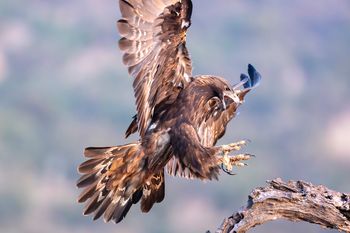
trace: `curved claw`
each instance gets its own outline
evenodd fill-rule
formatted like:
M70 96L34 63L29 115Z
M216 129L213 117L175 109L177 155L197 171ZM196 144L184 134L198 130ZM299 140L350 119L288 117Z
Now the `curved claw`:
M237 174L233 173L227 169L225 168L223 164L221 164L221 168L226 174L231 175L235 175Z

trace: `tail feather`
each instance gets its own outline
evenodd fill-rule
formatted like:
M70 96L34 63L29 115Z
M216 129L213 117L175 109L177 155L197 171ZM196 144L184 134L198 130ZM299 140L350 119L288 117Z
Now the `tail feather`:
M115 223L119 223L126 215L130 209L132 205L133 204L131 200L129 200L125 203L122 204L124 205L119 205L116 207L112 217L112 219Z
M78 170L82 175L77 182L77 188L84 188L78 198L79 203L86 203L83 211L84 215L88 215L93 214L93 220L97 219L103 216L104 220L107 222L112 220L117 223L121 221L126 215L133 204L135 204L141 200L141 209L146 212L152 207L153 203L162 201L164 197L164 182L163 173L149 176L150 172L147 168L147 159L139 143L133 143L122 146L106 147L90 147L85 149L84 154L89 159L81 164Z
M99 206L101 202L100 200L99 202L99 195L101 195L97 192L94 193L94 194L89 200L85 206L84 211L83 209L83 214L85 215L89 215L93 213Z
M81 203L85 202L86 201L95 193L96 189L96 185L92 185L82 191L80 194L78 198L78 202Z
M86 202L83 214L87 215L94 214L93 220L97 219L104 215L104 219L107 221L114 219L117 223L125 216L133 203L133 195L142 185L143 177L146 170L142 166L144 157L138 142L126 145L111 147L90 147L85 149L84 155L89 159L81 164L77 170L83 174L77 182L77 188L85 188L78 198L78 202Z
M88 158L105 158L108 151L113 151L111 150L116 149L119 147L87 147L84 152L84 156Z
M164 170L158 174L154 174L149 181L144 184L143 189L143 195L141 201L141 208L142 212L149 212L149 211L152 207L154 203L159 203L164 199L165 193L165 192L164 171Z
M103 200L100 204L98 208L97 208L93 218L95 220L101 217L104 213L111 203L112 201L112 197L111 197L113 193L114 192L110 192Z
M104 220L105 222L109 222L112 218L115 211L116 207L118 203L116 203L112 201L112 203L106 208L104 216Z
M142 196L142 190L141 188L133 194L131 198L130 198L126 201L119 202L115 204L110 205L105 211L104 218L105 222L112 220L116 223L119 223L126 215L130 209L132 205L132 204L136 204L140 199Z
M99 177L94 174L84 174L86 175L82 175L77 182L77 186L78 188L82 188L90 185L96 182L96 181Z
M79 173L86 174L92 173L99 169L100 167L99 165L104 162L104 158L100 158L102 159L90 159L84 162L80 165L78 169Z
M138 191L133 194L132 199L132 203L134 204L138 203L138 202L142 197L143 193L143 189L141 187Z

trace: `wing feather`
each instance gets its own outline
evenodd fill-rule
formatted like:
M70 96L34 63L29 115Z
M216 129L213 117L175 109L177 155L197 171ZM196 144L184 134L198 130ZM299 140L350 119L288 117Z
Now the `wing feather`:
M152 119L154 110L164 101L175 100L178 93L178 88L184 88L188 83L192 74L192 66L190 57L186 47L186 32L190 24L190 19L192 12L192 0L120 0L120 8L122 15L122 19L118 21L117 26L122 37L119 42L120 49L124 52L123 59L124 64L128 66L129 74L134 77L133 87L136 100L138 129L142 137L144 135Z

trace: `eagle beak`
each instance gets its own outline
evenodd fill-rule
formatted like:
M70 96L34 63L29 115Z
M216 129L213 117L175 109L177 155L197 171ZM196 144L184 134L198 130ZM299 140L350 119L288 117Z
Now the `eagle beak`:
M223 108L226 109L226 103L225 98L230 98L234 103L239 104L241 103L241 100L235 91L227 90L229 91L224 91L223 94L223 101L222 99L223 104Z

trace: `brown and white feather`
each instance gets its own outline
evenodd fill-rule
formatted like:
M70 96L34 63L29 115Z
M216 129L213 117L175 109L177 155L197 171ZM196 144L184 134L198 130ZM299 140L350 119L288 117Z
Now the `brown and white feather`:
M129 72L134 78L133 84L136 101L138 129L142 137L148 128L152 118L154 110L158 105L164 101L174 101L177 97L179 88L184 88L189 82L192 75L192 67L190 58L186 46L186 33L187 29L190 25L190 18L192 11L192 4L190 0L149 0L145 1L125 0L120 0L120 7L122 15L122 19L118 21L117 26L122 37L119 42L120 49L124 52L123 59L124 64L129 67Z

